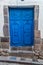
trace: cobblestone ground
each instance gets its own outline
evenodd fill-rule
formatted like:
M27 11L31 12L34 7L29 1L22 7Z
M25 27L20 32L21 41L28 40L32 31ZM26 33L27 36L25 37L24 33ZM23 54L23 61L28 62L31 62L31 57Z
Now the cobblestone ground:
M0 65L23 65L25 64L20 64L12 63L8 63L2 62L4 63L0 62Z
M10 63L0 62L0 65L42 65L40 64L22 64Z

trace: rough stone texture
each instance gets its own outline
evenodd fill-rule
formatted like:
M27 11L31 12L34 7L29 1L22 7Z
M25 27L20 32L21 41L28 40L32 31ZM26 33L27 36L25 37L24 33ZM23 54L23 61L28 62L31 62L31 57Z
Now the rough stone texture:
M36 38L34 43L36 44L40 44L41 40L42 39L38 38L37 39Z
M38 30L38 20L35 20L34 24L35 28L33 29Z
M13 50L17 50L15 51L20 50L27 50L28 52L28 50L32 51L32 47L14 47L10 49Z
M29 58L33 58L33 54L31 53L26 54L24 53L11 53L8 55L13 56L22 57Z
M34 31L35 33L35 39L38 38L40 38L40 30L36 30Z
M2 48L5 49L9 49L9 42L1 42Z
M41 39L41 51L43 51L43 39Z
M0 37L1 39L0 44L0 48L3 48L8 49L9 47L9 37Z
M4 23L7 23L8 25L8 16L6 14L4 17Z
M35 44L34 49L35 50L40 51L41 49L40 44Z
M9 42L9 37L1 37L1 42Z
M8 37L9 35L8 24L4 24L3 29L3 33L5 37Z
M38 20L39 16L39 5L36 5L35 8L35 20Z
M34 11L34 22L35 30L38 30L38 24L39 12L39 5L36 5Z
M5 49L9 49L9 42L1 42L0 44L0 48Z
M3 29L3 33L5 37L8 36L9 36L8 24L8 7L6 6L5 5L3 9L4 15L4 24Z
M8 10L6 6L4 6L3 11L4 11L4 15L7 15L8 14Z

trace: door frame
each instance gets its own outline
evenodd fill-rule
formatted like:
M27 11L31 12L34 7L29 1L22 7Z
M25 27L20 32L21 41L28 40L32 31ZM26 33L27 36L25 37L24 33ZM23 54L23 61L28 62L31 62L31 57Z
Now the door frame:
M34 8L34 34L35 35L36 26L36 24L37 26L38 25L38 21L37 22L37 24L35 22L36 22L36 20L38 20L38 19L39 14L38 16L39 12L39 5L34 5L22 6L13 6L7 5L9 6L5 6L3 7L7 8L7 12L8 24L8 28L10 31L9 23L9 9L10 7L13 8L11 7L16 8ZM10 33L9 31L9 43L10 43ZM9 50L11 50L11 48L10 44L9 45ZM35 41L35 36L34 37L34 43ZM37 28L38 31L38 26ZM37 13L38 10L38 14Z

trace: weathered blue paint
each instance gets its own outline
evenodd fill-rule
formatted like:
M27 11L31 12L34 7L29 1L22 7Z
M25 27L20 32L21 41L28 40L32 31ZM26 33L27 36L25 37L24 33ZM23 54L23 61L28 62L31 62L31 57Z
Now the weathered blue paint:
M10 32L10 46L32 46L34 43L34 8L9 8L9 18Z

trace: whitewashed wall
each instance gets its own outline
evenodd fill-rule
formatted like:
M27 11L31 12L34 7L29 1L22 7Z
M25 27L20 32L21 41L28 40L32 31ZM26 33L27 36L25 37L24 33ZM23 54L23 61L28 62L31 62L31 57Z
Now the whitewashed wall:
M12 5L10 6L15 5L22 6L25 5L23 6L32 5L39 5L39 30L41 30L41 38L43 38L43 0L24 0L22 3L21 0L0 0L0 36L4 37L2 36L4 36L3 33L3 28L4 22L3 9L4 5Z

